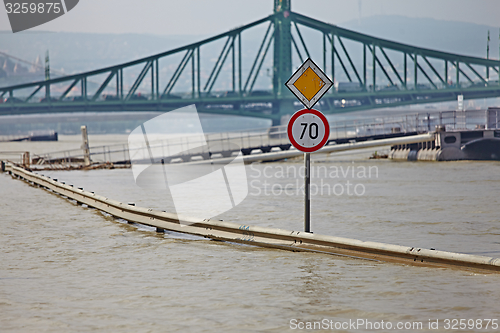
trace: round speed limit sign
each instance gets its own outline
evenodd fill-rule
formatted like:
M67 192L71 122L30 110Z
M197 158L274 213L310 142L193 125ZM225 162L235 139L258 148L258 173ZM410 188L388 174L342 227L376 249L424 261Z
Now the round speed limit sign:
M295 113L290 119L287 130L288 137L293 146L299 150L305 152L313 152L318 150L324 146L328 140L330 132L329 124L325 116L319 111L312 109L304 109Z

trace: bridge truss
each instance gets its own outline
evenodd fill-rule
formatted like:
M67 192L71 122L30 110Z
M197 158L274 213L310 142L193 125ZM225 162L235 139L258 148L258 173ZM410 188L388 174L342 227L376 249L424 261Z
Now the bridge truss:
M344 29L291 11L290 0L275 0L274 13L265 18L207 39L162 53L126 63L78 74L60 77L49 80L0 88L0 115L38 113L93 111L167 111L195 103L200 112L271 118L274 124L279 124L282 117L291 114L300 107L293 96L284 85L294 70L309 56L334 80L335 85L316 107L326 113L346 112L365 109L456 100L461 93L467 99L500 97L500 60L491 60L437 51L394 42ZM248 37L258 34L260 39Z

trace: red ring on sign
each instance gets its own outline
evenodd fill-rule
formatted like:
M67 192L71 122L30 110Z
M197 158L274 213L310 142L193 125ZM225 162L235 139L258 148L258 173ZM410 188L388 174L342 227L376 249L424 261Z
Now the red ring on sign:
M328 121L324 115L320 111L313 109L302 109L304 110L297 111L291 118L288 124L287 129L287 134L290 141L294 147L301 151L306 152L314 152L318 150L324 146L328 140L330 135L330 127ZM317 145L313 147L304 147L297 143L293 137L292 132L292 128L294 123L298 117L307 113L312 114L320 118L324 125L325 129L325 134L323 140Z

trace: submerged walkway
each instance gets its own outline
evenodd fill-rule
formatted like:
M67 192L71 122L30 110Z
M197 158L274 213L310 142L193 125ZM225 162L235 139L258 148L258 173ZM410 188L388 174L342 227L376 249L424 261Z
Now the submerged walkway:
M271 248L276 248L293 251L304 251L324 253L372 260L376 260L428 267L446 267L485 272L500 272L500 258L496 258L403 246L323 235L280 229L245 225L208 219L203 219L188 217L180 217L175 214L153 210L119 202L73 186L59 182L55 179L34 173L12 165L8 162L3 169L14 177L77 202L102 211L132 223L136 223L155 227L157 231L162 232L166 230L195 235L211 239Z

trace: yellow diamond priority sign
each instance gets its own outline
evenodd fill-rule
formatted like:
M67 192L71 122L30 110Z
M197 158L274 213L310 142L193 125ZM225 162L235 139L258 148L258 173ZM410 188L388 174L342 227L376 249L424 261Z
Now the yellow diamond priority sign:
M328 90L333 84L331 80L326 75L309 57L292 76L286 83L286 85L291 91L304 105L307 109L311 109Z

